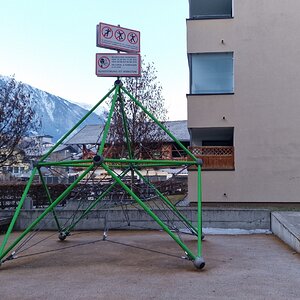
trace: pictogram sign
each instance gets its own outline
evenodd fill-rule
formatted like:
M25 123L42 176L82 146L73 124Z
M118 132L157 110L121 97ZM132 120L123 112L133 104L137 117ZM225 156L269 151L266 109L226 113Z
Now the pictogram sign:
M96 53L96 75L100 77L137 77L141 76L141 62L139 54L131 54L109 53Z
M140 53L140 32L133 30L117 26L106 24L101 22L97 27L97 46L110 49L118 50L130 53Z

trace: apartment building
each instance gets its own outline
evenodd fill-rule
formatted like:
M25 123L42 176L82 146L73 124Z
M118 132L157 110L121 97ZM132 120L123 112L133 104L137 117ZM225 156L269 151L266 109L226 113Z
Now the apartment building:
M188 126L191 136L191 144L193 152L204 160L203 171L203 202L233 202L294 203L300 201L300 0L189 0L190 15L187 21L187 49L190 74L190 90L187 96L188 112ZM189 201L196 201L196 171L189 170Z

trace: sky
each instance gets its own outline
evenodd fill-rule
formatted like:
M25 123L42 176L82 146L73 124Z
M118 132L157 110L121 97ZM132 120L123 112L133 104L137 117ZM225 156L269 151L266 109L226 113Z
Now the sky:
M73 102L95 105L113 85L116 78L102 78L95 76L95 53L111 52L103 48L96 47L96 25L101 22L141 31L141 56L148 62L154 62L159 80L163 88L163 94L168 112L169 120L182 120L187 118L186 97L188 90L188 66L186 50L186 18L188 18L188 0L78 0L0 0L0 75L15 75L16 79Z

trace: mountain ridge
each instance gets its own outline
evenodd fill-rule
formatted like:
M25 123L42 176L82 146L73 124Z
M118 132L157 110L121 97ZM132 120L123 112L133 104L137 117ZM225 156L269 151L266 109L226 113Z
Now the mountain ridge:
M53 136L53 140L56 141L60 138L87 114L88 110L75 103L37 88L22 82L25 89L31 96L35 103L34 109L41 121L41 127L37 133L41 135L49 135ZM80 127L81 128L86 125L103 123L103 115L98 115L93 112L83 123ZM0 75L0 87L6 84L11 77Z

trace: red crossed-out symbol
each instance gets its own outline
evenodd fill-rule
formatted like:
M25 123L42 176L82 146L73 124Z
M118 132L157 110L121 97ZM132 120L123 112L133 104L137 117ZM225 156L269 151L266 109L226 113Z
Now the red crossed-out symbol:
M110 27L106 26L102 28L102 36L109 39L113 36L113 31Z
M115 32L115 37L118 41L123 42L125 40L126 36L124 31L120 29L117 29Z
M127 40L130 42L128 43L135 44L138 42L138 38L137 34L133 32L129 32L127 36Z
M100 68L104 69L108 68L110 64L110 60L109 58L105 56L101 56L98 60L98 64Z

